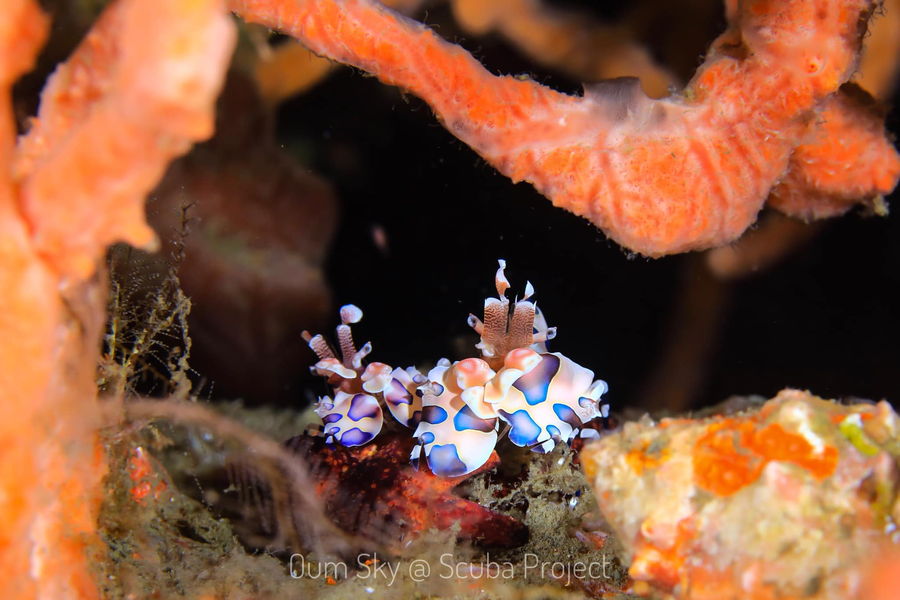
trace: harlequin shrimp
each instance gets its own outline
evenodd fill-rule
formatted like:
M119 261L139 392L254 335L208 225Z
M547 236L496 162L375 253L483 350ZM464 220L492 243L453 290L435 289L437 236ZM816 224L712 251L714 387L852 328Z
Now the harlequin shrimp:
M381 430L383 423L383 413L378 399L371 394L382 392L388 385L391 368L383 363L373 362L363 368L362 361L371 351L371 343L366 343L359 351L354 344L350 324L361 321L362 312L358 307L348 304L340 308L341 324L336 329L341 358L337 358L334 350L320 334L312 336L305 330L302 335L319 359L311 368L313 372L324 377L334 390L334 398L326 396L319 399L315 412L323 420L323 430L329 442L337 441L346 446L362 445L374 438Z
M397 370L377 361L363 367L362 360L372 349L369 343L356 350L349 325L359 321L363 313L352 304L341 308L342 323L337 329L341 360L321 335L304 337L320 359L311 370L327 378L335 395L320 398L315 411L323 420L321 431L327 442L350 446L363 445L380 432L383 421L382 406L386 406L396 420L412 430L417 442L409 458L417 467L423 454L430 470L437 475L452 477L470 473L487 463L500 436L500 422L512 443L542 453L550 452L557 443L569 443L578 436L596 437L596 430L584 427L594 419L608 417L609 406L599 400L607 390L606 383L561 353L547 351L546 343L555 337L556 329L549 327L533 300L534 287L527 281L523 298L511 304L505 293L511 287L505 276L505 261L500 259L495 281L498 297L484 300L484 322L471 314L467 322L479 334L481 357L452 362L443 358L425 376L413 367Z

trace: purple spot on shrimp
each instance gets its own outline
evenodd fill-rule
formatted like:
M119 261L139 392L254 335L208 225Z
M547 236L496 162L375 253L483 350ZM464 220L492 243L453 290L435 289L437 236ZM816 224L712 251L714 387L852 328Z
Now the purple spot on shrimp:
M560 420L569 424L574 430L583 426L583 424L581 420L574 411L567 405L558 403L553 405L553 410Z
M421 420L430 424L438 424L444 421L448 418L447 410L435 405L424 406L422 410Z
M352 421L358 421L364 418L377 418L380 408L377 399L372 396L364 394L357 394L352 397L347 415Z
M534 444L537 440L541 432L541 428L524 409L520 409L511 414L502 410L499 411L500 416L511 425L509 435L509 439L516 445L522 447L528 446Z
M411 404L412 396L404 386L394 377L388 385L387 389L384 390L384 397L386 401L393 405L404 404Z
M521 391L529 405L536 405L546 400L550 383L560 368L560 363L559 358L551 354L544 354L540 363L529 372L519 378L513 383L513 387Z
M454 426L457 431L474 430L485 432L491 432L495 430L497 421L496 418L488 419L481 418L474 414L470 407L466 405L460 410L457 413L453 420Z
M323 417L323 423L326 424L333 423L341 420L342 416L340 413L331 413Z
M419 440L424 444L429 444L435 441L435 435L431 432L424 432L420 437L419 435Z
M433 473L440 476L449 477L464 475L468 470L465 464L460 459L456 448L454 444L447 444L445 445L434 445L431 450L428 456L428 464Z
M373 433L363 431L358 428L352 428L344 433L340 438L341 444L345 446L357 446L362 445L369 441L375 437Z

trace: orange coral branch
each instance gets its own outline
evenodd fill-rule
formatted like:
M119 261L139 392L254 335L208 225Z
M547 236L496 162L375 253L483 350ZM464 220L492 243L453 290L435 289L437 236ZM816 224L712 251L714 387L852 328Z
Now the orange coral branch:
M815 219L843 214L860 199L871 195L873 190L890 191L896 183L896 168L886 160L895 155L893 146L884 135L883 116L874 102L865 92L853 86L845 86L840 92L829 97L823 102L809 136L809 141L795 150L785 177L772 191L769 201L772 206L787 214L805 219Z
M27 231L20 220L10 168L16 130L11 108L11 87L15 80L30 68L35 55L46 34L47 20L31 0L13 0L0 23L0 162L0 259L0 285L4 291L0 296L0 466L0 511L4 522L0 532L0 574L7 594L17 597L29 588L34 595L34 588L22 582L22 574L28 573L30 549L26 543L37 509L34 499L36 456L27 440L16 441L23 423L31 424L38 409L30 401L45 396L47 383L52 374L52 344L55 337L54 325L59 318L60 302L45 271L37 265L28 241Z
M317 84L327 76L335 65L332 61L316 55L300 44L294 41L270 48L262 43L259 59L253 70L254 76L261 96L267 105L273 106L290 97L306 90ZM408 14L420 8L423 0L383 0L383 4L404 14Z
M43 96L39 118L16 150L14 143L15 128L10 109L11 84L30 66L48 25L34 1L13 0L0 23L0 285L0 391L0 519L0 577L7 598L93 598L97 593L89 565L105 463L97 432L101 419L94 380L106 299L100 276L92 277L108 243L116 239L145 242L149 239L140 209L143 199L171 158L211 132L212 111L234 36L219 0L166 0L152 3L123 0L113 4L70 61L60 67Z
M809 122L819 105L853 74L865 24L877 3L873 0L787 1L753 0L734 7L732 28L721 36L682 97L653 101L646 97L633 80L609 82L587 88L584 97L572 97L514 77L494 77L464 50L439 38L435 33L368 0L230 0L231 7L249 21L261 23L293 35L317 53L376 74L383 81L406 88L429 102L446 127L514 181L527 180L558 205L589 219L623 246L651 256L721 245L738 237L755 219L770 190L786 170L793 150L807 139ZM890 192L900 175L900 156L886 143L866 168L862 193L867 197Z
M141 247L153 242L153 232L144 222L143 198L157 183L170 160L188 151L192 141L209 137L213 127L213 104L221 73L207 65L223 65L230 55L230 25L224 16L212 20L210 10L197 10L206 3L171 3L118 3L106 11L70 60L58 68L43 93L40 112L27 136L22 141L14 169L21 184L22 205L38 250L61 274L85 277L93 271L96 258L110 242L122 240ZM97 210L97 198L109 199L104 211Z

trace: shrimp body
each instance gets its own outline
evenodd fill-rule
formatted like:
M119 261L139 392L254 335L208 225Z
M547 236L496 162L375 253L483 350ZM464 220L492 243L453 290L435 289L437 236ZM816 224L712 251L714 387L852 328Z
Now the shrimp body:
M417 392L419 386L425 382L425 378L412 366L405 369L395 368L391 375L391 381L383 391L385 403L394 418L403 425L409 428L415 429L421 419L422 407L422 394Z
M556 328L548 327L544 318L531 298L534 292L533 286L527 282L523 298L510 307L505 295L510 285L505 275L505 261L501 260L495 278L498 297L485 300L484 322L470 315L469 323L482 338L479 344L485 360L492 360L498 368L477 391L470 391L462 396L477 415L483 418L498 417L509 425L509 438L514 444L544 453L551 451L557 443L569 443L595 419L608 417L609 406L599 401L608 388L606 382L594 379L594 373L559 352L547 352L545 343L556 336Z
M369 343L357 350L349 325L362 319L362 311L350 304L341 308L342 323L336 330L340 352L334 350L321 335L303 335L319 359L311 370L327 379L335 396L321 396L315 410L323 423L313 432L326 437L326 443L359 447L374 438L382 428L384 406L400 424L410 429L416 441L409 458L417 468L424 459L432 473L450 478L470 474L485 465L495 451L501 423L506 423L511 443L544 453L551 451L557 443L570 443L578 435L588 437L600 435L588 425L597 418L607 419L609 407L599 399L607 390L606 383L561 353L547 351L545 344L557 334L531 299L535 288L527 282L523 298L511 305L505 294L510 285L505 275L505 261L500 260L495 279L498 296L484 301L484 321L470 314L468 322L479 335L481 356L452 362L444 357L425 376L413 367L398 370L378 361L363 366L363 358L372 350Z
M601 380L594 380L593 372L579 365L561 353L548 353L538 354L528 348L516 352L528 351L538 358L527 371L523 372L515 366L504 367L495 379L496 385L489 389L490 403L499 417L510 425L509 440L519 446L532 448L536 452L549 452L559 443L571 442L582 429L595 418L608 416L608 405L601 406L599 402L601 395L607 391L607 384ZM511 378L505 376L507 370L515 371L516 378L507 385Z
M333 399L327 396L320 398L314 412L323 420L323 430L327 443L332 444L336 441L345 446L357 446L365 444L374 438L381 430L383 423L383 413L378 401L374 396L362 393L354 394L338 391Z
M438 365L428 373L429 383L424 386L422 417L414 434L419 443L412 451L411 458L414 465L419 462L421 454L425 455L430 470L439 476L460 476L470 473L485 464L491 455L498 439L498 418L480 418L461 397L466 390L483 386L484 381L464 388L458 385L454 366L449 366L448 361L443 361Z

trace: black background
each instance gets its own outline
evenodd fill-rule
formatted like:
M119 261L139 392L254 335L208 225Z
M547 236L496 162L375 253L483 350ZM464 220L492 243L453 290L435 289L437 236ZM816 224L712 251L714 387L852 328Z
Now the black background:
M537 301L560 332L552 347L591 368L611 385L608 396L617 406L652 407L657 402L643 394L676 319L675 308L685 286L694 285L693 254L653 260L629 255L586 221L553 206L527 184L512 184L441 127L426 104L355 70L342 68L312 90L282 105L278 114L278 141L334 184L342 203L342 221L326 270L337 305L350 302L360 305L366 314L356 337L374 341L373 359L397 365L420 364L445 356L456 359L473 339L465 322L468 312L480 313L483 297L492 294L497 257L507 258L513 290L521 290L526 278L535 284ZM855 212L828 222L816 238L774 266L730 286L709 359L702 366L701 386L691 395L693 407L711 404L734 394L772 395L785 386L807 388L824 397L900 398L898 280L900 273L900 240L897 214L878 219ZM528 73L539 82L577 94L578 83L538 67L497 36L469 40L454 28L448 9L439 7L417 17L437 27L442 35L469 48L495 74ZM565 3L614 18L622 4ZM719 15L707 39L684 41L697 49L695 65L702 61L702 50L725 24ZM372 229L379 227L387 234L387 253L375 244ZM897 111L889 114L888 129L897 131Z

